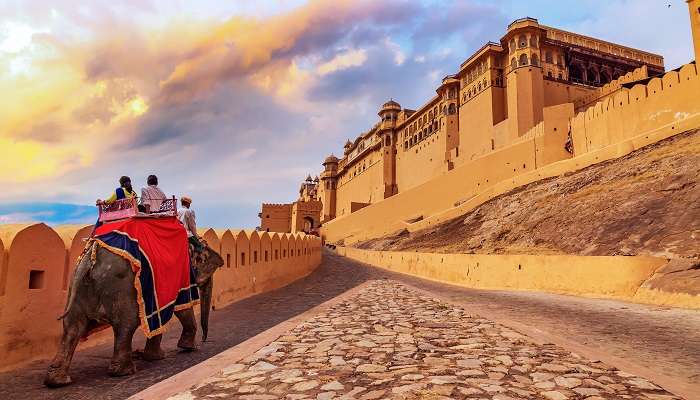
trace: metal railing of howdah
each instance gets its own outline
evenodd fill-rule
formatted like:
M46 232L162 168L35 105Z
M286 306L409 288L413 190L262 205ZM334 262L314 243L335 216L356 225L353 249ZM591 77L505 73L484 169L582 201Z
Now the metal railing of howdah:
M160 202L159 210L153 211L147 210L143 211L139 211L138 200L137 198L122 199L111 202L112 203L101 202L97 204L98 210L98 221L102 222L106 222L135 217L177 217L177 199L174 197L163 199L145 199L149 202Z

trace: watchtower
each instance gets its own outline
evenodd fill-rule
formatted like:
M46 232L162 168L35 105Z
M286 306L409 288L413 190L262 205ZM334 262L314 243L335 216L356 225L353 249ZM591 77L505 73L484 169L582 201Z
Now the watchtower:
M543 86L543 76L539 53L540 43L543 32L535 18L522 18L511 23L506 34L501 40L503 48L508 50L509 63L508 63L506 79L507 83L507 111L510 128L511 140L521 136L543 119L544 97Z
M398 115L401 110L400 104L392 100L383 104L378 114L381 119L378 131L382 144L384 193L384 199L399 193L396 183L396 149L395 144L396 140L395 133L395 128L397 124Z
M322 188L323 198L321 199L322 203L321 222L325 222L334 219L336 216L336 197L337 183L338 165L339 159L332 154L323 161L324 170L320 177Z

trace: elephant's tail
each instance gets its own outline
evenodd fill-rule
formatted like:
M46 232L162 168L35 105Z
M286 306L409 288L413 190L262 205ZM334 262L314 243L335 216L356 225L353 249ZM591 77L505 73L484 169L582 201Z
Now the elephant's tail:
M78 284L83 280L87 273L92 267L95 261L97 249L96 248L97 244L92 239L86 246L85 250L79 259L78 263L69 287L68 298L63 314L58 317L57 320L63 319L69 312L75 299L75 294Z

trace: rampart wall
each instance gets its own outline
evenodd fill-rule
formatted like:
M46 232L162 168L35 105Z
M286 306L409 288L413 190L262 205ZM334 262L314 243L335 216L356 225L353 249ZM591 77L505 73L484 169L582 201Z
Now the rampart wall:
M497 255L475 254L443 254L410 252L374 251L337 246L336 251L340 255L381 268L422 278L472 288L494 290L514 290L537 291L600 298L612 298L643 303L700 309L700 295L686 293L673 287L671 291L654 289L649 284L671 266L667 259L647 256L586 256L564 255Z
M570 108L563 113L552 111L550 119L546 108L543 123L534 127L516 142L463 164L423 184L347 215L341 216L322 225L322 234L329 243L342 242L347 244L377 237L404 229L412 231L459 216L494 197L520 186L551 177L578 170L603 161L623 156L635 150L683 131L700 127L700 81L695 64L687 64L677 71L668 72L662 77L650 79L647 85L635 85L632 89L621 91L581 113L573 115L573 103L562 105ZM574 157L570 158L563 153L564 127L570 130L574 147ZM564 120L553 116L569 114Z
M63 312L67 295L69 282L77 261L92 230L92 226L65 226L52 229L43 223L28 225L0 225L0 357L3 361L0 370L8 370L28 360L50 357L56 351L62 330L62 322L56 319ZM214 290L213 303L215 310L247 297L282 287L310 273L321 263L321 242L318 237L301 234L273 233L230 229L217 232L209 228L202 234L211 247L220 252L226 264L214 274ZM111 339L111 329L92 336L79 346L90 346Z
M571 132L576 156L613 144L619 143L634 136L683 120L700 113L700 81L695 64L686 64L677 71L669 71L661 77L651 78L646 85L638 84L627 90L622 90L596 103L585 111L577 114L571 121Z
M645 79L649 77L648 72L648 67L644 65L634 70L629 72L622 76L583 96L578 97L574 103L577 110L584 109L598 101L602 101L607 97L622 89L623 85L624 84Z

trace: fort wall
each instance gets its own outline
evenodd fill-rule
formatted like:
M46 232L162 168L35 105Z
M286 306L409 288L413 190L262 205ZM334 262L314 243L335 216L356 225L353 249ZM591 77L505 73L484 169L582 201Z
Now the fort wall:
M27 225L0 225L0 358L4 361L0 370L9 370L26 361L52 356L57 349L62 331L62 322L56 319L63 312L72 274L77 261L92 230L92 226L64 226L53 229L43 223ZM299 234L230 230L216 232L208 228L202 235L209 245L221 254L225 264L214 274L214 309L221 308L247 297L279 288L311 273L321 262L321 242L318 237ZM91 346L112 338L110 329L91 336L80 347Z
M584 256L562 255L496 255L474 254L444 254L409 252L373 251L338 246L335 251L340 255L381 268L422 278L471 288L493 290L515 290L536 291L599 298L611 298L644 303L700 309L700 295L649 289L647 284L669 264L665 258L645 256Z
M291 218L292 204L271 204L263 203L260 215L261 219L261 229L270 232L286 232L290 231L289 227L291 226Z
M634 150L683 131L700 127L700 81L695 64L687 64L679 69L649 80L646 85L638 84L628 90L623 90L567 120L573 113L573 103L556 106L567 108L560 110L548 107L544 109L544 121L534 126L514 143L465 163L444 174L413 188L355 212L325 223L322 228L322 234L329 243L343 241L347 243L374 238L403 229L416 230L460 215L493 197L528 183L580 169L596 163L628 154ZM562 150L563 140L570 129L574 147L574 158Z
M446 171L445 164L445 149L446 145L445 141L446 135L445 131L441 130L434 133L411 148L406 151L398 150L396 165L397 185L400 191L406 190L419 185ZM419 164L422 168L414 168Z
M695 64L686 64L677 71L670 71L662 76L649 79L647 84L637 84L628 90L622 90L596 103L585 111L578 114L571 120L571 132L576 156L588 152L623 141L632 137L685 119L700 112L700 81Z
M384 190L383 177L383 162L380 153L372 151L362 159L357 161L355 166L351 173L341 179L338 184L337 189L337 216L349 215L351 211L351 203L355 202L360 203L374 203L383 199Z

